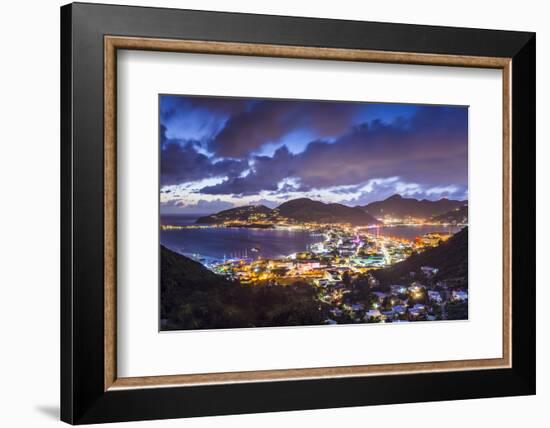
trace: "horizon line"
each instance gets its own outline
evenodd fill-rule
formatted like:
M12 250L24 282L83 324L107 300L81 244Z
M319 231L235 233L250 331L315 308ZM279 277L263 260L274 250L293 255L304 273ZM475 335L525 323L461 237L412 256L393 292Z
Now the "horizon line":
M374 203L383 202L395 197L398 196L403 199L411 200L415 200L419 202L425 201L430 202L438 202L442 200L445 200L457 202L468 202L468 198L462 199L452 199L447 197L443 197L433 200L424 198L420 199L404 196L398 193L396 193L386 198L373 201L365 205L350 205L345 203L335 202L325 202L321 200L305 197L293 198L278 204L275 208L271 208L264 204L250 204L238 205L220 210L208 212L180 212L162 213L162 203L159 203L159 215L178 215L182 214L197 215L201 216L206 215L210 215L229 210L246 207L258 207L263 206L270 209L274 209L283 204L291 201L303 199L322 203L328 205L332 204L341 205L351 208L362 208Z

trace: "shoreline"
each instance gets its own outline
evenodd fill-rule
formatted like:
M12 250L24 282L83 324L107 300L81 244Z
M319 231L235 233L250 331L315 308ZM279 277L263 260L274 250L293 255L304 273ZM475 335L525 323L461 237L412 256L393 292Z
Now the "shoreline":
M304 232L311 236L324 237L320 241L307 244L289 254L263 255L261 248L261 238L259 243L250 243L250 247L224 253L223 257L208 255L200 252L186 251L166 243L172 250L202 264L210 270L216 272L216 268L227 263L244 263L249 264L261 261L269 261L277 263L296 259L297 254L308 253L314 258L321 258L328 255L329 251L325 250L313 250L312 248L319 245L326 248L333 246L334 234L348 240L354 238L358 240L361 235L366 239L376 243L377 252L384 255L384 262L376 264L364 264L362 268L379 268L388 267L406 259L408 257L390 257L385 246L401 246L413 249L421 249L429 245L417 243L419 239L433 235L439 236L441 243L467 226L432 224L394 224L390 226L368 227L347 227L343 225L310 225L283 227L256 228L252 226L202 225L191 224L178 226L165 225L162 230L167 231L206 229L234 229L263 231L267 230L293 232ZM434 227L436 230L428 231L421 236L406 238L386 234L378 235L379 228L392 228L427 228ZM351 260L358 255L358 250L354 250L352 254L346 256L351 269L353 264ZM439 228L449 228L449 225L453 231L437 230Z

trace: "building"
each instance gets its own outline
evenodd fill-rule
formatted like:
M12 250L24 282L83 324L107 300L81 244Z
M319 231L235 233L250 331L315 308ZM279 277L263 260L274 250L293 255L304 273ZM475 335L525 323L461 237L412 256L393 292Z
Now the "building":
M336 270L326 270L325 273L325 279L329 281L330 282L338 282L342 280L342 277L340 273Z
M425 317L426 315L426 307L423 305L419 304L415 304L413 307L409 308L409 318L412 319L421 319Z
M335 309L331 309L331 311L330 311L333 316L338 317L342 316L343 312L342 310L338 308L333 308Z
M441 294L437 291L433 291L432 290L428 291L428 296L430 300L430 301L434 302L438 304L441 304L443 301Z
M329 281L326 279L315 279L314 282L317 286L322 287L327 287L329 285Z
M437 274L439 270L439 269L428 266L423 266L420 268L423 274L428 277L431 277Z
M301 274L308 272L314 269L319 269L320 267L320 263L319 261L311 260L300 260L296 262L295 266L297 271Z
M452 300L455 301L464 301L468 300L468 294L466 291L460 290L453 290L451 296Z
M404 285L399 285L395 284L397 285L390 285L390 287L392 294L397 294L395 295L401 294L405 294L407 291L407 287Z
M380 292L376 291L371 293L377 297L379 303L382 303L385 298L389 296L388 293Z
M380 319L382 315L380 311L377 309L372 309L368 311L366 311L364 318L366 320L378 320Z
M402 315L406 313L407 312L407 308L403 305L396 305L394 306L393 307L393 311L395 314Z

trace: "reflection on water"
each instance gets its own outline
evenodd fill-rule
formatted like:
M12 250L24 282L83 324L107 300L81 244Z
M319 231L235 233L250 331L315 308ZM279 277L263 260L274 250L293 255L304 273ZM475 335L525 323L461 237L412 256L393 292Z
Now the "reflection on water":
M161 230L160 235L161 244L182 254L195 255L207 258L219 259L228 258L255 258L259 257L270 258L279 258L293 253L307 250L309 245L323 240L323 236L306 231L294 230L235 228L199 228L196 229ZM412 240L416 237L432 232L440 232L452 234L457 232L462 228L454 226L383 226L376 229L371 229L369 233ZM199 215L173 215L161 217L161 223L182 226L194 224Z
M382 226L372 231L373 234L379 233L379 235L399 238L403 239L412 240L418 236L421 236L430 233L439 232L447 234L454 234L461 230L462 227L450 225L445 226L441 225L423 225L419 226Z
M160 232L161 243L167 247L182 254L199 254L205 257L220 259L225 258L242 258L246 257L255 258L259 257L272 258L279 258L297 252L306 250L309 244L322 241L323 236L306 231L294 230L235 228L203 228L196 229L164 230ZM197 217L176 218L176 216L161 219L163 224L182 225L193 224Z

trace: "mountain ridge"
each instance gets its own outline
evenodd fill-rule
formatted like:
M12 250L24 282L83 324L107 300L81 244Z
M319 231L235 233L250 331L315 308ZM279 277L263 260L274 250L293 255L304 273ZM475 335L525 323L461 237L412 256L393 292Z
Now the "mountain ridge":
M441 223L460 224L466 224L468 221L468 205L463 205L463 206L439 215L434 216L431 220L437 222Z
M390 217L399 219L412 218L418 218L429 219L452 211L458 209L467 204L467 200L455 200L444 198L435 201L424 199L406 198L398 194L395 194L383 200L369 203L361 208L374 217L381 220L385 217Z
M246 221L255 215L261 218L261 216L267 216L271 215L273 210L264 205L246 205L248 206L237 207L224 210L205 216L199 217L196 221L196 223L203 224L214 224L225 221Z
M364 211L357 207L349 207L345 205L336 203L325 203L307 198L300 198L282 203L276 209L281 216L297 221L304 222L337 223L341 222L356 225L361 225L378 224L379 221Z
M405 260L394 265L377 271L373 271L373 275L382 283L387 284L398 283L405 278L410 278L410 273L419 271L422 266L430 266L438 269L435 279L443 280L460 280L467 289L468 277L468 227L464 227L447 241L442 243L436 247L429 248L420 253L413 254Z
M355 226L362 226L380 224L385 217L400 219L412 218L448 222L459 222L464 217L467 223L467 200L455 200L444 198L434 201L426 199L405 198L397 193L385 199L362 206L352 207L337 203L326 203L308 198L298 198L287 201L272 209L264 205L250 205L232 208L198 218L195 223L202 224L218 224L226 222L242 222L255 223L285 221L292 221L306 223L349 223ZM448 217L455 220L444 221Z
M377 219L367 213L359 207L349 207L345 205L336 203L326 203L306 198L298 198L283 203L272 210L264 205L251 205L224 210L217 213L201 217L195 221L199 224L215 224L225 222L240 222L244 221L252 223L256 221L266 221L287 220L305 223L349 223L359 226L363 226L380 223Z

